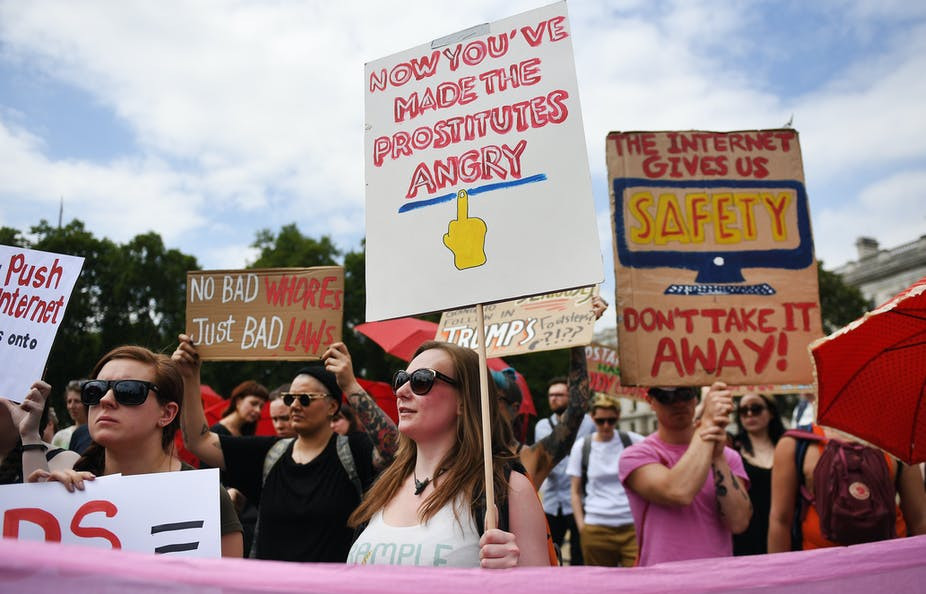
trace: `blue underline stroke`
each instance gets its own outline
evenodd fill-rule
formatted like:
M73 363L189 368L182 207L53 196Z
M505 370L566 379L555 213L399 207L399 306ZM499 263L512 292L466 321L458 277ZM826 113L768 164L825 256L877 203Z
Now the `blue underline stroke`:
M524 178L505 182L501 182L489 184L467 190L468 195L472 196L491 191L503 189L547 180L546 174L537 174ZM457 193L453 192L430 199L402 205L397 212L402 213L407 212L421 208L450 201L457 197Z

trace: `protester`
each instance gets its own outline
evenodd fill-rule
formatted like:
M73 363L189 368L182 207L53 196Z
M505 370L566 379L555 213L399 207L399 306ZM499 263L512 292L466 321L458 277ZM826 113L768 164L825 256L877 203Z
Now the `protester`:
M809 429L815 440L805 440L802 459L798 460L800 439L787 433L779 440L774 453L774 467L768 537L768 553L831 547L841 544L825 538L820 515L816 500L808 501L801 496L802 491L816 496L816 480L820 479L822 485L837 484L837 476L817 476L817 467L828 441L837 440L850 443L855 442L854 437L833 429L812 425ZM918 465L906 465L874 448L887 467L882 485L866 484L860 490L856 484L848 486L851 494L862 501L871 502L886 488L888 495L884 504L888 509L888 526L900 526L909 535L926 535L926 493L923 488L924 480ZM869 528L873 520L870 514L862 514ZM895 500L895 491L900 496L899 515ZM834 502L827 502L830 515ZM850 531L848 519L843 528ZM895 527L893 531L896 535L903 536Z
M569 532L569 564L575 566L583 565L580 534L575 522L571 500L571 480L566 471L570 457L566 455L551 471L540 487L539 491L553 542L561 549L565 539L565 534ZM534 429L535 438L538 442L553 433L554 427L560 423L569 403L568 383L565 377L560 376L549 379L547 392L549 405L552 412L550 416L537 422ZM584 415L577 433L576 441L595 432L595 425L589 416Z
M499 408L508 427L503 433L508 435L509 446L519 457L524 469L538 489L552 470L570 451L587 410L590 393L588 383L587 364L584 347L572 347L570 351L570 364L568 376L569 401L556 426L550 434L530 445L526 446L515 441L510 425L517 415L521 400L521 394L516 382L513 369L509 372L491 372L499 393ZM609 304L596 295L592 300L592 308L597 320L603 314Z
M269 410L272 423L277 436L286 438L296 436L292 428L290 417L290 409L283 401L281 395L276 398L271 398L269 405Z
M801 393L798 402L792 413L791 424L791 428L804 427L809 427L815 420L816 395L813 393Z
M571 478L571 502L581 539L582 555L586 565L616 567L634 565L638 550L633 520L626 492L620 481L618 463L621 453L633 444L643 441L643 435L617 430L621 409L620 402L614 397L602 394L593 399L590 415L597 428L596 432L576 441L570 454L567 472Z
M76 453L51 445L40 437L48 421L49 404L47 399L51 389L50 385L42 381L35 381L19 405L1 397L0 416L0 484L13 484L22 483L26 475L22 468L38 468L44 465L55 470L62 470L71 468L78 457Z
M639 549L638 564L644 566L667 561L728 556L733 555L731 534L738 534L747 528L752 511L747 491L748 481L740 456L732 449L726 447L726 428L733 407L731 395L723 382L715 382L705 395L700 423L697 427L693 422L699 391L694 388L649 388L647 400L658 418L657 431L622 453L619 464L620 477L627 491L636 527Z
M516 459L506 447L496 406L489 409L493 445L493 482L501 528L489 527L480 539L480 528L486 507L485 499L479 369L479 360L475 351L449 343L427 342L421 345L406 370L395 373L393 387L398 401L400 444L395 462L385 471L350 518L351 526L364 527L350 551L349 564L438 565L493 568L549 564L543 511L530 480L515 468Z
M762 394L747 393L741 398L738 405L736 419L737 432L733 439L734 448L740 453L749 481L748 493L754 509L749 526L745 532L733 536L733 555L746 555L763 554L767 552L768 527L771 499L771 482L775 445L785 431L783 423L774 399Z
M344 391L353 405L368 410L376 405L355 380L348 351L342 343L334 343L323 355L326 366L307 366L298 372L282 401L290 407L290 419L296 438L284 440L273 436L236 437L216 434L208 429L199 394L200 356L188 336L180 334L180 343L173 355L183 374L185 407L182 423L185 446L203 461L226 471L229 485L241 491L259 506L259 518L250 555L255 558L291 561L344 562L350 546L352 532L346 525L347 518L360 502L361 493L372 481L374 472L389 462L394 451L395 427L384 414L367 424L382 455L375 458L369 441L353 434L340 441L330 428L330 421L337 411Z
M229 398L229 404L222 414L222 418L210 428L214 433L234 436L251 435L255 433L258 421L260 420L262 407L268 401L269 395L268 390L258 382L251 380L247 380L237 385L233 390Z
M67 384L65 398L66 409L73 423L72 425L58 431L54 436L51 442L55 447L68 449L72 435L77 428L86 424L87 420L87 411L80 398L80 392L81 380L72 380Z
M177 458L173 450L174 436L178 427L183 395L183 381L176 365L167 357L137 346L123 346L112 350L101 358L94 368L89 380L83 383L81 390L82 403L88 407L88 425L93 440L86 452L69 470L49 470L49 466L41 463L30 466L27 476L30 482L49 480L61 482L68 491L83 490L85 480L93 480L96 476L117 474L131 475L194 469ZM221 548L223 556L242 556L241 528L225 490L220 487L221 515ZM29 411L32 416L37 414L34 409ZM46 390L41 398L48 398ZM24 434L24 442L29 443Z
M339 434L344 435L361 432L362 428L358 422L356 414L349 405L342 404L339 411L333 418L331 422L331 427L333 431Z

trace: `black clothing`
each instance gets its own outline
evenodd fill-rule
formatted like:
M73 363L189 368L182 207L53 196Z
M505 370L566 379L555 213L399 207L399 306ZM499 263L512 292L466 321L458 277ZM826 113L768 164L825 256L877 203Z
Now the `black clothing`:
M771 469L762 468L751 464L743 456L743 464L750 481L749 496L753 506L753 514L746 532L733 536L733 550L735 556L763 554L767 554L767 543L771 497Z

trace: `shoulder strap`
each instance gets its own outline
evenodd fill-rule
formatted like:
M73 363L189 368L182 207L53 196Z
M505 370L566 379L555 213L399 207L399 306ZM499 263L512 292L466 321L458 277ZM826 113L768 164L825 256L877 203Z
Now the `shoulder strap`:
M265 456L262 473L262 486L266 481L267 477L274 466L283 455L295 438L287 438L279 440L273 444Z
M361 501L363 497L363 490L350 445L348 436L338 434L336 441L336 448L339 459L351 482L354 486Z
M628 433L624 431L619 431L618 434L621 441L625 449L632 445L632 441Z
M589 434L584 437L582 449L581 468L582 472L581 481L582 493L585 493L586 486L588 479L588 467L589 463L592 439L595 434Z
M797 477L797 488L795 498L795 509L791 529L791 550L802 550L802 525L809 506L813 501L813 496L806 487L803 472L803 467L809 443L823 441L823 437L812 431L800 429L793 429L785 432L782 437L791 437L795 439L795 470Z

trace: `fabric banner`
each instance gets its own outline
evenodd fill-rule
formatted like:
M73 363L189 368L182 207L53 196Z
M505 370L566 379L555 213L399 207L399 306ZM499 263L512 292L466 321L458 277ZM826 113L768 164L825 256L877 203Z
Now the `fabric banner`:
M783 594L869 594L887 589L898 592L920 592L926 580L926 535L856 546L769 555L686 561L639 568L568 567L558 568L530 568L502 571L474 569L417 568L390 566L349 566L342 564L310 564L224 559L172 559L168 557L58 545L0 540L0 591L39 594L96 594L102 591L122 594L216 592L231 594L258 592L408 594L412 592L531 592L557 594L568 592L611 592L617 590L639 594L762 591Z
M364 81L366 216L366 320L373 321L471 306L600 283L604 278L566 3L561 2L472 28L366 64Z
M597 285L565 291L485 305L484 315L487 357L500 357L586 345L590 343L594 334L595 317L591 304L592 297L598 294ZM478 345L475 307L471 307L442 313L436 339L475 349Z
M20 403L34 382L43 378L45 366L58 329L62 323L67 305L83 264L84 258L8 246L0 245L0 396Z
M343 267L324 267L229 270L187 272L187 291L186 328L204 360L295 360L318 359L331 344L341 340L344 303L344 274Z
M732 385L757 384L810 384L813 380L808 344L822 335L816 262L797 131L790 129L721 133L700 131L609 133L606 144L614 239L619 346L624 384L636 385L707 385L718 379Z

